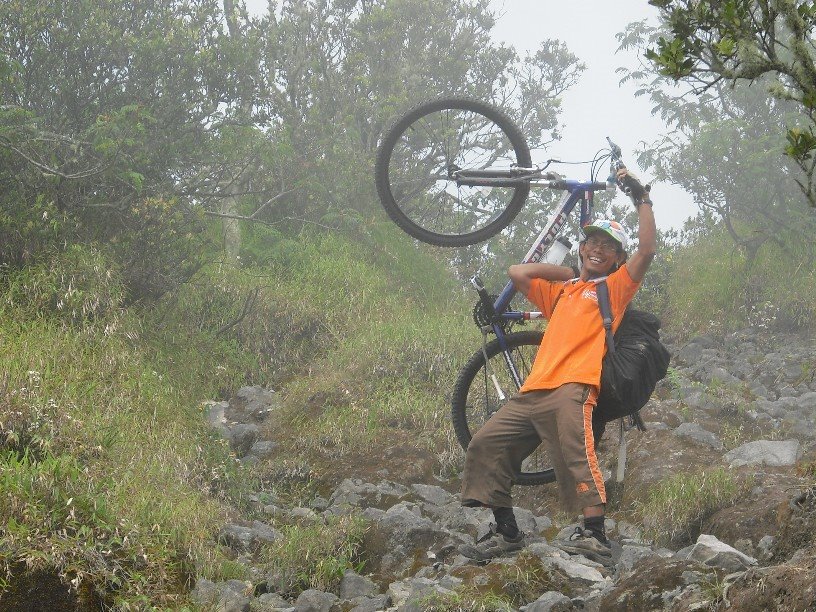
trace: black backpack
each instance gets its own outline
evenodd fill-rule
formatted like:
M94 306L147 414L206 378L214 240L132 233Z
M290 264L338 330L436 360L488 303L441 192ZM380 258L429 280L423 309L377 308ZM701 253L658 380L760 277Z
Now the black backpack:
M592 421L600 424L637 413L648 401L658 381L666 376L671 355L659 338L660 321L654 314L627 307L615 335L611 333L612 317L607 282L603 280L596 285L599 306L606 334L607 350L602 363L600 391Z

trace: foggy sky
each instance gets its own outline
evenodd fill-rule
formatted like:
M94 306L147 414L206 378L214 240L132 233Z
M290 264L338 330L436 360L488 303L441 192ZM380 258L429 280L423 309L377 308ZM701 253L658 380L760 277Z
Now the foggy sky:
M652 143L666 129L659 117L652 117L648 97L634 98L634 84L619 85L620 76L614 70L621 66L636 68L640 59L632 53L615 53L618 45L615 35L631 22L649 19L656 22L657 10L644 0L583 0L570 2L549 0L491 0L491 8L501 16L493 32L495 39L513 45L523 58L526 51L535 51L543 39L557 39L566 43L568 48L587 65L579 83L564 94L560 120L563 125L562 138L543 156L575 160L586 160L606 144L606 135L621 146L625 162L645 180L651 179L647 172L637 168L634 152L640 142ZM684 220L697 211L691 196L678 187L666 184L655 184L652 192L658 226L662 229L681 227Z

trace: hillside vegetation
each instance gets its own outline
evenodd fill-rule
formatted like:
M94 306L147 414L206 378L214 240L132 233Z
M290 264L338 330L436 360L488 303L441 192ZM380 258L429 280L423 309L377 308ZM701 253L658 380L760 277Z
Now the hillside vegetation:
M464 279L481 271L496 292L547 216L534 197L511 228L485 246L444 251L416 244L386 220L373 193L372 170L377 144L389 123L423 98L464 95L498 105L517 123L532 149L544 150L559 138L562 94L577 82L585 66L560 41L546 40L525 57L491 37L496 17L485 0L394 0L305 2L282 0L271 13L256 17L231 0L154 0L105 3L9 0L0 8L0 176L0 608L23 606L30 591L70 607L179 608L189 604L189 589L199 576L219 581L242 577L246 569L218 538L226 523L257 518L254 500L267 495L294 504L314 500L348 475L397 474L416 483L458 473L462 456L448 424L449 393L459 367L481 344L471 319L472 296ZM649 147L638 161L652 174L658 219L661 183L676 182L692 193L702 212L680 232L667 232L638 300L664 317L664 329L676 339L751 326L810 335L816 320L816 221L782 156L780 122L793 111L746 87L711 93L700 108L663 92L667 84L659 78L651 88L657 110L672 121L678 137ZM278 524L288 537L265 554L292 594L313 584L333 583L347 567L359 567L362 526L354 521L310 529ZM245 384L274 390L281 403L273 418L275 454L250 470L207 425L206 401L227 400ZM658 34L641 23L622 39L623 45L645 45ZM633 212L605 203L617 217ZM626 78L647 80L654 76L637 71Z
M219 577L226 561L215 539L228 514L257 476L240 469L222 442L208 434L201 410L203 400L227 398L241 384L257 383L281 390L286 396L291 428L298 441L283 459L295 463L303 459L299 451L315 445L334 447L337 454L397 443L399 430L430 448L449 445L444 394L463 355L471 350L460 291L443 264L417 252L407 239L391 234L391 241L362 243L339 231L278 240L262 262L237 269L214 263L202 268L190 282L148 307L121 308L116 299L122 292L102 255L82 251L101 268L74 266L81 251L71 249L38 266L7 277L3 287L0 368L3 372L0 472L4 494L0 510L2 560L7 588L21 570L49 572L119 604L183 602L191 575ZM317 420L304 409L304 400L316 395L323 396Z
M236 568L217 541L218 531L252 491L264 490L283 498L306 500L348 474L362 474L389 466L397 469L406 458L428 454L432 473L455 473L462 458L447 421L448 396L459 365L479 346L479 335L470 320L471 299L447 262L447 252L420 248L385 221L354 230L308 231L289 237L256 228L246 238L245 264L237 268L212 260L185 283L156 302L123 306L124 291L116 266L99 248L75 246L40 257L35 265L5 274L2 287L0 337L2 384L0 477L4 494L0 509L3 586L11 594L20 575L51 575L78 587L79 596L128 607L144 604L175 605L185 601L192 577L228 578ZM226 399L245 383L276 389L283 399L274 437L283 442L274 460L254 471L240 466L224 443L207 430L201 404L206 400ZM669 252L662 263L670 279L681 272L681 279L665 287L669 305L702 303L708 277L714 282L725 272L708 266L689 283L684 272L695 264L679 249ZM711 328L711 308L692 307L666 321L669 334L686 335ZM719 326L757 322L737 311L717 322ZM726 307L740 298L719 286L717 297ZM774 317L758 320L770 326Z

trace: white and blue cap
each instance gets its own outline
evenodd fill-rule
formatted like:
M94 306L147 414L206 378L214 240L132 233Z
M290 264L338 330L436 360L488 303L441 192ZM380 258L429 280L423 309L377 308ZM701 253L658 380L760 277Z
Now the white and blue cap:
M619 243L622 249L626 251L628 247L628 239L624 227L615 220L599 219L589 224L585 225L582 229L585 236L588 237L592 234L602 232L612 237L615 241Z

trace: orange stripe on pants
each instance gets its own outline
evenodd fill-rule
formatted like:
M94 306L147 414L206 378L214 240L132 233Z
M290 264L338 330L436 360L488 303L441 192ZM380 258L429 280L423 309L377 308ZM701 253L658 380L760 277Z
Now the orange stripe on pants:
M592 388L583 407L584 435L584 444L587 461L593 481L600 497L602 503L606 504L606 497L604 481L599 465L594 446L594 437L592 425L592 415L597 399L597 390Z

